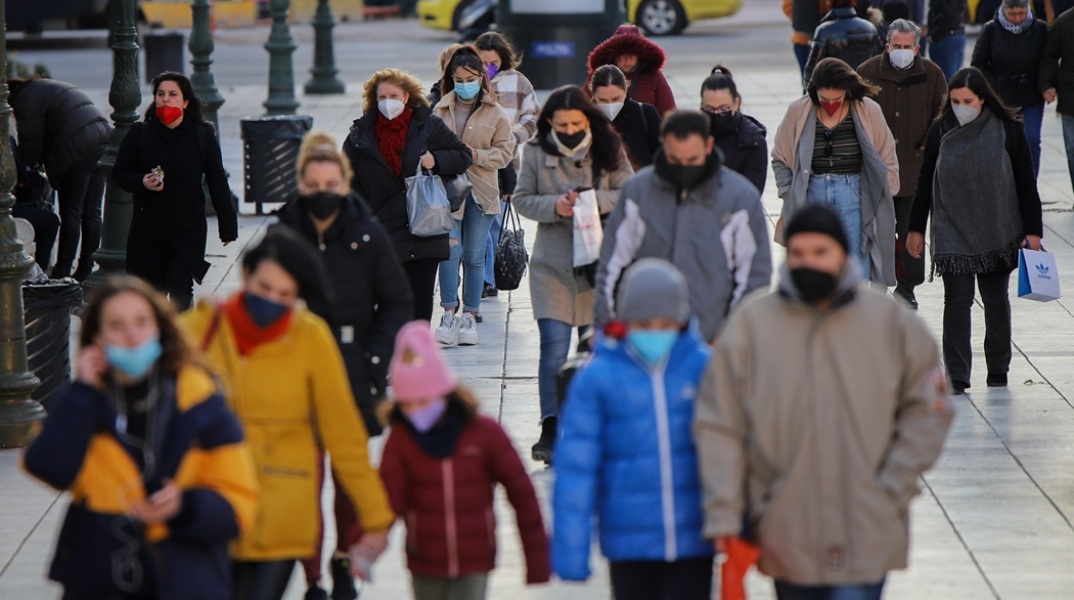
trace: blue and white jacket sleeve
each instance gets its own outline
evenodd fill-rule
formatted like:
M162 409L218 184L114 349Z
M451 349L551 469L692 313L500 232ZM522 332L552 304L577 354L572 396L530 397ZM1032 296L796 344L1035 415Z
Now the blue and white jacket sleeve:
M589 553L592 541L592 524L596 506L601 464L603 431L602 402L597 373L591 370L582 370L575 378L570 387L566 404L559 425L561 435L556 448L556 475L553 498L553 514L552 564L554 573L561 579L569 581L584 581L590 576Z
M753 198L741 203L741 207L733 213L720 234L733 284L733 291L728 309L728 313L746 296L758 289L766 289L770 284L772 273L771 255L766 218L763 207L758 198Z

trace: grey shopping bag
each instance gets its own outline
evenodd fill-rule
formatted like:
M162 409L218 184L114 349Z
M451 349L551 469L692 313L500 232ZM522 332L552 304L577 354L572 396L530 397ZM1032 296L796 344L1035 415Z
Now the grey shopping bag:
M431 237L449 234L454 228L454 222L444 184L439 176L429 173L423 172L419 164L416 175L406 178L406 199L410 233L419 237Z

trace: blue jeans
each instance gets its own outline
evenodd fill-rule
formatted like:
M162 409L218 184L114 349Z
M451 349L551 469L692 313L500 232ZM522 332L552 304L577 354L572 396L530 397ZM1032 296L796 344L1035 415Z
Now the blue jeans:
M455 221L455 227L450 236L453 241L449 258L439 264L439 271L441 306L445 308L455 308L459 306L458 290L460 260L463 267L463 310L469 312L479 312L484 279L486 242L493 216L483 213L470 193L465 201L464 219Z
M538 380L539 390L539 397L542 421L546 418L558 415L558 406L556 379L557 373L566 361L570 353L573 327L569 324L561 321L550 319L537 319L540 341L540 352ZM578 327L579 336L583 335L589 326Z
M851 254L857 257L861 265L863 278L869 281L870 271L870 259L862 253L861 178L859 174L849 175L822 174L810 176L807 198L808 202L822 204L831 208L839 215L847 236Z
M792 44L794 52L800 71L800 79L803 79L803 85L809 82L804 82L805 67L807 63L810 52L810 44Z
M929 58L941 68L947 80L950 80L954 73L963 67L966 41L966 34L954 34L939 40L933 40L929 49Z
M487 239L486 246L484 278L485 283L491 286L495 287L495 253L500 237L502 226L504 213L506 209L506 203L501 199L500 204L501 209L500 213L492 216L492 221Z
M802 586L776 580L775 585L777 600L881 600L884 583L883 579L876 584L854 585L819 586Z
M1074 115L1061 115L1063 130L1063 135L1067 158L1069 176L1071 180L1072 190L1074 190Z
M1030 147L1034 170L1034 175L1039 175L1041 152L1041 136L1042 124L1044 115L1045 103L1042 101L1037 104L1021 107L1021 112L1023 117L1024 129Z

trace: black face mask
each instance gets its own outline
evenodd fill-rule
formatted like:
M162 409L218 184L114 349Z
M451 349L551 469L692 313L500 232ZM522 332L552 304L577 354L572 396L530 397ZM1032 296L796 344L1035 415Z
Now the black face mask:
M300 196L299 199L304 209L318 219L323 220L327 219L337 212L342 205L343 198L341 195L325 191L321 191L314 194Z
M571 134L567 134L556 132L555 135L556 137L564 147L572 149L577 148L585 138L587 134L587 130L583 129Z
M704 165L694 165L692 166L668 164L666 168L670 179L681 189L691 189L705 176L707 167Z
M739 114L734 112L729 112L724 114L713 114L709 115L711 124L711 129L713 133L722 133L734 128L737 125Z
M803 300L809 303L814 303L829 297L835 292L838 282L835 276L827 272L807 267L802 267L790 270L791 279Z

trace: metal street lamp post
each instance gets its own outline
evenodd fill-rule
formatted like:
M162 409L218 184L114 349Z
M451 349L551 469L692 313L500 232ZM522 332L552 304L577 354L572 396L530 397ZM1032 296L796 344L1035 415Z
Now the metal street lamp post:
M335 25L329 4L329 0L318 0L318 5L312 23L315 31L314 54L314 63L310 71L312 78L304 85L305 94L340 94L345 92L345 85L336 77L338 70L335 65L332 31Z
M291 36L287 19L290 0L270 0L270 6L273 22L269 38L264 47L270 53L269 76L269 96L263 105L270 116L283 115L294 115L299 104L294 95L294 79L292 55L297 46Z
M136 0L113 0L111 17L113 58L113 75L108 100L114 111L110 114L115 126L100 165L107 177L101 247L94 255L94 259L100 266L83 285L88 290L100 286L108 276L125 272L127 238L133 214L133 201L131 195L115 184L112 174L120 144L132 125L139 117L138 109L141 99L138 77L137 55L138 51L136 21Z
M190 78L194 89L204 106L204 116L219 132L218 110L225 101L218 89L209 66L213 63L211 56L215 46L210 27L210 12L211 8L209 0L191 0L192 24L188 45L192 57L191 64L193 68Z
M15 200L11 192L18 179L8 134L12 110L8 103L5 0L0 0L0 134L0 233L0 448L21 447L28 443L37 423L45 418L45 411L39 403L31 399L30 395L40 382L29 370L28 366L21 285L22 279L33 263L16 235L15 223L11 213Z

